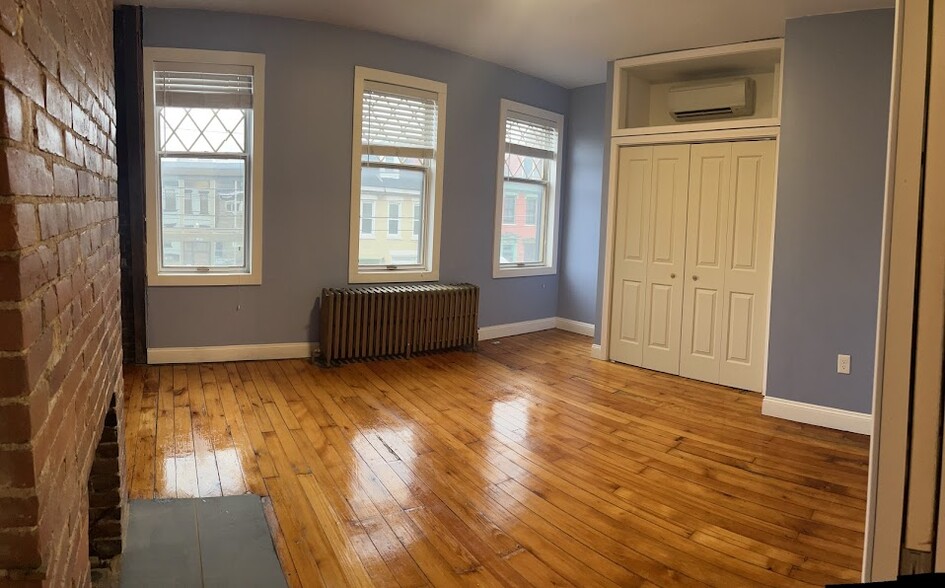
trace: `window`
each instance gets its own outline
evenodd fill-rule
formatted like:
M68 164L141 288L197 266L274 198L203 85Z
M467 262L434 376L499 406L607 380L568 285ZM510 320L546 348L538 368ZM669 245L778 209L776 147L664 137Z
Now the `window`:
M360 237L363 239L374 238L374 222L375 218L374 211L375 202L372 200L362 200L361 204L360 227Z
M210 209L210 194L209 190L202 190L198 192L199 205L200 215L207 215L211 214Z
M355 71L353 155L352 168L352 209L349 273L350 283L428 281L438 279L439 243L439 222L442 198L444 119L447 87L443 83L399 74L357 67ZM404 209L412 212L411 238L401 238L401 225ZM377 220L387 224L375 227Z
M527 226L535 226L538 224L539 212L539 207L541 199L540 197L526 195L525 202L525 215L524 224Z
M178 186L175 184L165 184L162 189L162 195L163 211L166 213L176 213L178 210Z
M262 179L264 56L257 54L158 48L145 48L145 63L147 220L148 240L148 279L150 285L212 285L261 283Z
M399 239L400 227L400 204L396 202L388 202L388 240L392 240Z
M500 263L509 263L516 255L517 243L518 239L511 236L507 236L502 238L500 257Z
M500 106L499 152L496 197L496 217L493 277L505 277L550 274L555 273L555 239L557 232L556 216L560 178L563 134L563 115L503 99Z
M516 199L513 197L503 198L503 215L502 224L507 225L515 225Z

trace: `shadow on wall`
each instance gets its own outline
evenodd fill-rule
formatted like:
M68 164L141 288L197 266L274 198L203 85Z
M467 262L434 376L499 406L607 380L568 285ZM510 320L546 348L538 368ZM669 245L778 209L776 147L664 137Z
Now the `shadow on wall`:
M313 342L320 342L320 317L322 296L316 297L309 316L308 335L308 341Z

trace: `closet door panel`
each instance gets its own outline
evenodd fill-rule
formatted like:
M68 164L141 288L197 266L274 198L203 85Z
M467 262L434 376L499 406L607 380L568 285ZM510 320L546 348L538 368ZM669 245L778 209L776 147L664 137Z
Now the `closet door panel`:
M651 184L648 223L646 278L646 293L644 325L643 367L673 374L679 374L680 342L683 292L682 279L685 268L687 208L690 145L666 145L653 148Z
M748 141L732 144L731 186L728 205L729 217L724 265L724 302L722 310L723 338L723 354L720 370L720 384L759 392L762 390L765 359L768 299L772 237L775 159L776 145L775 141Z
M726 228L728 224L732 143L695 144L691 151L686 256L680 365L680 375L718 384L720 375L722 331L722 310L724 279L724 255L726 247Z
M625 147L620 149L617 179L614 273L610 330L611 334L610 359L633 365L642 366L644 331L647 238L649 233L647 220L651 187L652 147Z
M672 312L673 308L673 286L657 283L652 283L648 295L649 302L647 310L649 318L648 339L648 349L653 350L670 351L672 343L672 329L675 322Z

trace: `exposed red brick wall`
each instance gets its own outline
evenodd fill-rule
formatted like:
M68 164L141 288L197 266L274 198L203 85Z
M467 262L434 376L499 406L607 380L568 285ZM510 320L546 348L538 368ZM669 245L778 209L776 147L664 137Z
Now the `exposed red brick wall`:
M120 479L123 450L121 446L122 401L115 145L115 122L111 0L0 0L0 586L84 586L89 584L89 488L97 495L106 482L118 485L96 498L95 517L105 508L121 508L124 494ZM106 552L115 552L115 523L95 525L108 528ZM106 430L106 415L114 401L114 412L109 418L114 432Z

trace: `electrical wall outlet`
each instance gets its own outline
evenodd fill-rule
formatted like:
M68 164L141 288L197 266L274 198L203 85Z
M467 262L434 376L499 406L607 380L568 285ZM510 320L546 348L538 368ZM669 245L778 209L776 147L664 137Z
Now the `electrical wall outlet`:
M851 356L849 355L841 354L837 356L837 373L842 374L850 374L851 366Z

